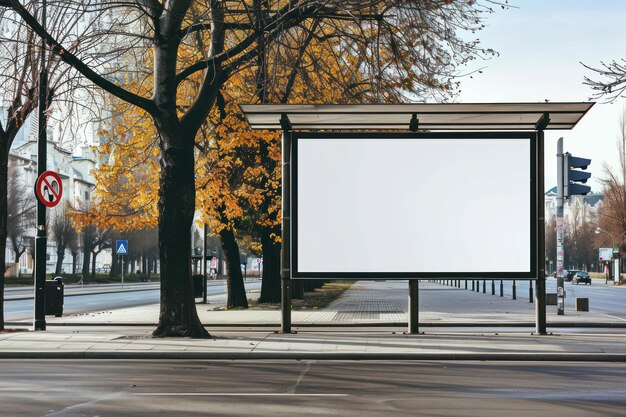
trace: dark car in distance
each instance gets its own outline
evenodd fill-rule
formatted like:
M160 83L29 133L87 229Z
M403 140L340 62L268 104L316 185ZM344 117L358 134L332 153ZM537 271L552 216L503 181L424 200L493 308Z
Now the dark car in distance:
M589 285L591 285L591 280L590 276L587 272L581 271L580 271L576 273L577 274L573 277L572 282L575 284L585 283Z
M566 281L572 281L576 274L582 271L576 270L567 270L564 279Z

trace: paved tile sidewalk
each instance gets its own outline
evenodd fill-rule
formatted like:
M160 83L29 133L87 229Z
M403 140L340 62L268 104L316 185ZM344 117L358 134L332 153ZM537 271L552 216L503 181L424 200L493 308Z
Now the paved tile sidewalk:
M560 329L558 334L545 336L531 335L532 329L514 331L467 330L462 333L449 328L422 328L426 334L406 335L404 326L376 328L375 324L386 325L406 321L407 297L405 283L361 281L357 283L340 298L321 311L293 311L294 334L286 335L277 333L280 311L255 310L213 311L213 307L224 302L223 298L214 297L209 305L198 304L198 312L214 338L202 340L185 338L155 339L150 336L158 317L158 305L130 308L84 315L48 319L48 330L44 332L21 331L0 333L0 358L48 357L55 358L160 358L231 359L235 358L340 359L459 359L484 360L495 359L542 360L626 360L626 330L605 331L588 329L583 333L577 330ZM512 300L435 284L422 283L420 291L420 318L422 322L492 323L495 319L534 322L534 305L522 300ZM548 322L569 321L589 322L610 319L601 313L569 313L565 316L556 316L556 311L549 311ZM333 329L322 327L338 323L371 323L374 327ZM265 330L254 325L269 324L276 327ZM117 326L93 326L94 323L113 323ZM317 324L321 327L299 327L299 324ZM247 322L252 328L240 327ZM240 325L236 328L223 327L230 325Z
M535 306L526 299L512 300L508 297L480 293L423 281L420 285L420 322L433 324L460 323L491 323L495 322L526 323L535 323ZM292 311L292 320L293 324L322 325L334 325L347 323L366 324L399 324L407 322L408 291L406 282L378 281L358 281L340 298L322 310ZM278 310L241 310L215 311L214 308L225 304L225 295L209 297L210 304L196 304L201 321L207 326L216 325L269 325L279 327L282 313ZM48 317L48 324L88 324L92 323L115 324L155 324L158 320L159 306L155 304L58 318ZM577 312L569 309L564 316L556 316L556 306L547 306L548 323L569 323L573 322L586 323L626 323L626 320L593 310L593 304L590 312ZM258 297L258 292L249 293L250 298Z

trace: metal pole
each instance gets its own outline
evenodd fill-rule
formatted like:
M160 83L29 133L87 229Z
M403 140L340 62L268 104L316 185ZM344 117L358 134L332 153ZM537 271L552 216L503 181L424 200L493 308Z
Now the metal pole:
M408 330L410 334L415 334L419 333L419 280L409 279L409 311Z
M495 282L492 278L491 283L491 294L494 295L495 295Z
M503 280L500 280L500 297L503 297L504 290L503 287Z
M46 208L44 204L37 199L37 231L35 240L34 293L34 330L46 330L45 309L45 289L46 267L47 240L46 219ZM45 42L42 38L39 83L38 106L38 154L37 159L38 177L42 175L47 169L47 122L46 118L47 90L47 82ZM42 10L41 23L44 30L46 26L46 0L42 0Z
M290 225L291 203L291 135L286 126L283 126L282 143L282 156L283 160L282 173L282 234L281 238L282 242L281 261L281 308L282 312L281 317L281 333L291 333L291 260L290 256L291 232ZM285 115L280 119L286 119ZM289 120L286 120L287 125Z
M515 300L516 300L516 280L513 280L512 283L512 299Z
M125 255L120 255L121 257L122 269L121 280L122 288L124 288L124 259Z
M482 289L483 287L482 292L485 293L486 293L486 281L484 278L482 281L483 284Z
M536 210L537 214L537 226L536 230L537 236L537 251L536 255L537 259L537 279L535 296L536 318L536 333L543 335L547 334L546 324L545 273L544 267L545 251L545 231L544 178L544 129L549 122L549 115L544 113L537 130L537 156L536 160L537 168L536 188L537 192Z
M564 170L563 145L563 139L562 137L557 140L557 194L556 217L556 226L557 224L556 235L557 263L557 315L564 315L564 227L564 220L563 216L564 206L564 185Z
M533 281L531 280L529 280L529 302L532 303L533 303Z
M467 280L464 280L464 289L466 290L468 289L468 285Z
M207 284L207 247L208 225L204 223L203 232L203 255L202 259L203 287L203 303L208 303Z

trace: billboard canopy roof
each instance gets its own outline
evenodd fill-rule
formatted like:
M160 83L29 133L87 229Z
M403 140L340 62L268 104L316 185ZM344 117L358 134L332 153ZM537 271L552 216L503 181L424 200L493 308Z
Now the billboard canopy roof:
M568 130L573 128L595 103L591 102L548 102L546 103L429 103L407 104L247 104L240 105L252 129L282 130L285 121L290 129L297 130L425 130L431 131L448 130L536 130L543 118L545 130ZM545 125L544 113L548 116L549 122Z

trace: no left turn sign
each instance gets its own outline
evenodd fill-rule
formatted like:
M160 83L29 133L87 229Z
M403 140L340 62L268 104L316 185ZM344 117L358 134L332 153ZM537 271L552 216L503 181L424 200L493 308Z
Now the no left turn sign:
M55 207L60 202L62 195L62 182L60 177L56 172L50 171L46 171L40 175L35 186L35 193L39 201L47 207Z

